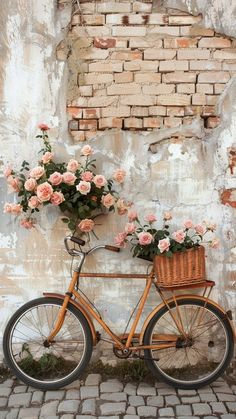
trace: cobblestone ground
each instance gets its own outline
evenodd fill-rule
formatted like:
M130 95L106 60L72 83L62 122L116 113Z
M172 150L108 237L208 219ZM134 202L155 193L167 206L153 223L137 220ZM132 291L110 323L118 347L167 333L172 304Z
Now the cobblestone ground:
M236 385L230 385L223 379L219 379L211 385L198 390L176 390L159 382L154 385L143 383L136 384L132 383L124 384L114 378L103 382L99 374L89 374L84 383L78 380L65 388L57 391L40 391L26 386L14 379L8 379L0 384L0 419L16 419L27 418L36 419L41 418L54 419L58 418L65 419L138 419L149 418L208 419L220 418L225 419L236 419Z

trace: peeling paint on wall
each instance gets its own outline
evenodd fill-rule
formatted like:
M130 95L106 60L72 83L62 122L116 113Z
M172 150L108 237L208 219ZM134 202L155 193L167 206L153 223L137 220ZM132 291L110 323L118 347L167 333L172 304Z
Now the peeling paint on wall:
M194 15L202 14L204 19L204 26L212 28L218 32L226 35L235 37L236 33L236 25L235 21L236 9L235 1L231 0L227 1L227 8L224 0L216 0L212 1L204 0L154 0L157 7L161 4L167 7L171 7L180 10L186 11Z

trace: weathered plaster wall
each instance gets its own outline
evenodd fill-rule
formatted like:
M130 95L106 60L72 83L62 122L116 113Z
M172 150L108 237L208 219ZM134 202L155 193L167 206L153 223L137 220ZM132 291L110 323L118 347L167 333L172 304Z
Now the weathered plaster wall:
M171 7L188 12L194 15L202 14L203 16L205 26L212 28L216 31L226 35L235 37L236 31L236 23L234 17L236 13L236 5L234 0L228 0L226 5L225 0L210 0L212 1L204 0L154 0L156 6L164 5L168 7Z
M108 176L116 166L124 166L128 176L122 194L135 202L138 208L159 211L168 209L174 212L177 222L187 216L195 219L212 218L219 224L219 235L222 242L222 248L208 254L208 273L213 274L218 286L213 296L226 307L236 308L236 285L235 208L230 203L234 202L235 174L232 150L235 150L236 114L235 98L236 82L231 79L219 101L219 111L221 115L221 124L210 133L206 133L200 119L194 120L191 125L142 133L116 130L105 131L91 142ZM27 0L11 0L1 10L2 78L0 128L2 145L1 158L4 164L9 161L19 165L23 158L30 160L35 156L39 147L33 140L37 123L45 122L54 127L53 136L58 154L65 157L74 155L79 157L80 144L74 144L67 132L66 111L67 69L65 61L56 61L55 48L65 36L70 7L66 6L59 12L54 3L47 0L40 2L33 0L30 8ZM21 303L41 294L44 289L59 291L65 288L69 274L70 260L64 252L62 240L66 232L58 217L58 212L46 211L41 217L38 227L32 232L23 231L4 214L1 218L0 254L1 260L1 307L1 331L9 316ZM131 281L83 281L85 288L103 313L107 314L112 327L122 330L129 315L129 301L136 302L140 288L140 280ZM126 250L119 255L98 252L96 258L90 257L89 270L145 271L148 263L130 258L130 253ZM212 18L208 23L217 31L233 36L234 20L233 5L223 9L220 1L211 4ZM110 216L103 219L104 227L98 225L96 231L102 243L112 242L114 232L120 230L120 218ZM187 11L196 14L200 12L208 16L209 6L207 2L176 2L171 7L189 7ZM1 206L8 198L5 183L1 178ZM149 310L157 301L153 294L149 300ZM226 191L223 202L229 201L229 205L223 205L221 195ZM110 301L116 302L110 311Z
M64 28L68 23L71 10L65 11L63 15L58 11L55 2L46 0L41 1L15 0L10 0L1 4L1 28L0 41L1 47L0 78L0 124L1 146L0 156L1 168L8 162L18 167L23 159L36 161L38 146L34 139L35 130L38 123L45 121L53 127L53 137L57 138L59 131L62 139L68 138L65 120L64 106L67 81L66 65L62 62L58 62L55 58L55 50L57 45L64 36ZM49 282L53 283L53 275L59 272L62 278L63 268L57 261L61 259L60 252L61 242L55 238L59 234L53 228L56 221L56 214L51 213L43 217L40 231L36 231L31 235L18 229L18 225L2 214L3 204L9 198L4 180L1 174L1 226L0 235L1 249L0 253L1 269L0 291L1 295L1 334L8 318L18 305L41 292L48 282L45 272L49 272ZM40 272L39 276L34 277L34 272ZM51 255L48 260L47 254Z
M135 186L127 188L133 192L132 200L142 207L149 204L153 210L172 209L177 218L192 217L217 219L222 243L221 249L208 257L208 269L216 277L219 296L223 303L235 308L235 265L234 257L235 235L234 227L235 211L235 147L233 137L229 133L228 127L234 124L235 59L236 55L234 23L220 2L215 5L202 2L186 2L184 7L181 1L143 2L96 2L84 1L72 20L72 27L63 43L63 48L69 50L68 65L72 76L69 81L68 102L69 128L75 143L95 137L101 149L103 142L102 131L115 127L138 132L136 136L144 147L145 140L151 145L150 149L135 151L135 135L122 133L122 138L126 138L124 146L126 158L134 155L141 158L142 171L140 176L138 160L129 174ZM234 5L230 2L229 11L234 14ZM112 132L108 144L112 144ZM211 133L209 128L214 128L218 125ZM225 37L225 33L233 37ZM63 50L59 56L63 58ZM193 13L195 17L185 12Z

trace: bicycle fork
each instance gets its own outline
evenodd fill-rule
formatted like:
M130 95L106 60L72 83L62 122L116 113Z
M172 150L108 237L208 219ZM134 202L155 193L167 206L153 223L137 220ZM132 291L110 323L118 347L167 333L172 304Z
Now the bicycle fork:
M72 279L67 292L65 293L65 297L62 305L58 313L58 315L53 329L50 334L47 338L43 343L45 347L50 347L50 346L53 341L53 340L60 330L63 324L67 309L68 304L73 294L72 291L73 293L74 286L78 278L79 273L75 271L73 275Z

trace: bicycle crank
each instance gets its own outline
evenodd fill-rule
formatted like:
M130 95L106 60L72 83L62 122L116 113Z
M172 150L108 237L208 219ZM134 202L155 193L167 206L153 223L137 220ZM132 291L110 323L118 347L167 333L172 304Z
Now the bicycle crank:
M131 353L132 352L128 349L127 348L123 349L118 348L114 346L113 347L113 353L119 358L125 359L129 357L130 357Z

